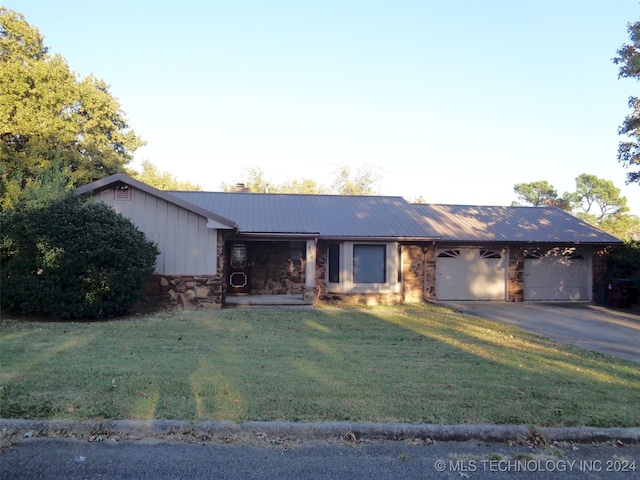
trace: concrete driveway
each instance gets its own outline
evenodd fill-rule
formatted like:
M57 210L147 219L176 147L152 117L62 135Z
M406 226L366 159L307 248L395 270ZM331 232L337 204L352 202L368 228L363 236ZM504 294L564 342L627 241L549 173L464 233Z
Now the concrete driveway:
M457 301L453 302L444 302L444 305L466 314L471 314L503 322L532 332L556 341L573 345L624 359L640 362L640 315L628 311L612 310L596 305L581 303L572 304L566 303L520 303L469 301Z

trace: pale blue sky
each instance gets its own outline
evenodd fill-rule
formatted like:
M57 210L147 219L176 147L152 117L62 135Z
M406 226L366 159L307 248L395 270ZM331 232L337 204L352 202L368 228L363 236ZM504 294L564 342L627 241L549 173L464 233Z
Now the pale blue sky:
M4 5L19 12L42 33L51 51L65 56L72 70L84 76L92 73L110 83L112 94L119 99L133 129L149 143L136 153L136 162L146 159L181 179L199 183L206 190L219 190L221 183L241 182L244 168L258 164L274 182L309 177L328 185L338 164L368 164L382 172L381 194L421 197L432 203L507 205L514 201L513 185L545 178L561 192L574 189L576 175L587 172L613 181L625 194L634 213L640 214L640 187L624 185L625 171L616 161L619 126L628 112L627 97L640 94L637 81L617 78L617 67L610 61L627 38L626 24L640 17L638 1L529 1L314 1L282 2L214 1L66 2L54 1L3 1Z

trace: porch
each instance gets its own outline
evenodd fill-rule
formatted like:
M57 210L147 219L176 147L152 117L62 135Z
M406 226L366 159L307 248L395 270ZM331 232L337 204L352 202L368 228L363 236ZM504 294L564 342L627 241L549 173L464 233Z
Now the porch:
M312 303L304 300L303 295L298 294L296 295L227 295L226 297L224 306L228 308L240 308L263 307L286 307L291 306L312 308Z

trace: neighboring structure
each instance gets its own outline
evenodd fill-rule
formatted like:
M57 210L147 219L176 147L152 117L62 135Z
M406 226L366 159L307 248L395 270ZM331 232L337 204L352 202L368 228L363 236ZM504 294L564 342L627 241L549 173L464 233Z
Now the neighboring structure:
M184 303L223 305L226 295L299 295L311 303L317 300L341 300L363 303L420 302L424 300L589 300L593 299L594 281L601 273L601 253L606 246L621 242L617 239L559 209L532 207L494 207L409 204L400 197L268 194L160 191L123 174L117 174L79 188L77 194L89 193L129 218L152 240L157 242L161 251L156 268L159 289L175 300Z

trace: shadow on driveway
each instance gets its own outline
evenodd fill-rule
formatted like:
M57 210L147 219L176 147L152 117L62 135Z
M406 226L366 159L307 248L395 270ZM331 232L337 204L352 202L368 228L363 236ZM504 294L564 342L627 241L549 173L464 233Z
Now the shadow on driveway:
M441 303L460 312L503 322L529 331L556 341L573 345L631 361L640 362L640 315L630 312L610 309L596 305L584 303L517 303L474 301L454 301Z

